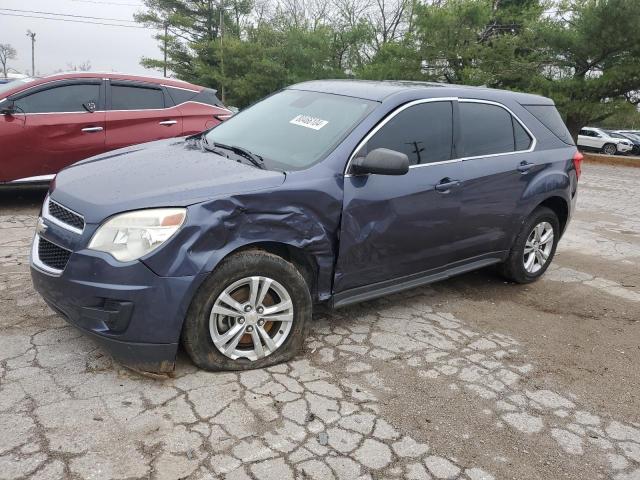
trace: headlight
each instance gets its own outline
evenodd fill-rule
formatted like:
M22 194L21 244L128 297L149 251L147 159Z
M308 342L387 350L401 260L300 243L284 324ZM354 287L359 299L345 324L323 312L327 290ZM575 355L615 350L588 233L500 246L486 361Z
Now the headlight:
M114 216L97 229L89 244L89 249L106 252L118 260L123 262L135 260L151 252L156 249L174 235L184 222L186 218L186 208L164 208L134 211Z

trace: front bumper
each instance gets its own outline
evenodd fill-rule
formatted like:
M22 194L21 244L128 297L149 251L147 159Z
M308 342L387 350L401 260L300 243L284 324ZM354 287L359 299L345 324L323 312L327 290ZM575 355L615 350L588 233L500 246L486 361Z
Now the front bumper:
M175 277L160 277L139 261L120 263L107 254L84 249L71 254L64 270L56 275L39 267L40 262L31 258L31 274L34 287L49 305L71 324L90 335L118 361L128 366L145 371L164 372L173 370L183 322L191 299L200 282L199 276Z

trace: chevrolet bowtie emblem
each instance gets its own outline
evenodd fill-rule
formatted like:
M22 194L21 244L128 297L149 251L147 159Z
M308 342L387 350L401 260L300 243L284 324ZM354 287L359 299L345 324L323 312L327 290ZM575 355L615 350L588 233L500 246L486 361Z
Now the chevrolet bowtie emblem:
M48 227L44 222L42 218L40 217L38 220L36 228L36 233L40 235L44 233L45 233L48 228Z

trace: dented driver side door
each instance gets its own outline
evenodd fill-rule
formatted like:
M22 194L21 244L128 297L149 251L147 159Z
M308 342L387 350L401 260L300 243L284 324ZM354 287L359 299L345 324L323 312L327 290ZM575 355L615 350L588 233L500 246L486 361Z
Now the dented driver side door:
M338 261L334 281L334 293L412 275L441 267L453 261L457 225L461 203L460 181L461 176L461 162L457 161L454 149L454 101L422 100L405 105L392 113L367 136L355 156L364 155L375 148L386 148L407 153L411 165L407 174L398 176L376 175L345 175L344 197Z

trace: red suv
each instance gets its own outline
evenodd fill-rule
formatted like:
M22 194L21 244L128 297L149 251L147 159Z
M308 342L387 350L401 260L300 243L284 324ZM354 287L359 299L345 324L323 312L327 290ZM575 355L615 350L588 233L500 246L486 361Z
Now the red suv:
M214 126L233 114L221 104L214 90L173 79L164 79L109 73L82 73L55 75L38 79L27 79L0 85L0 183L48 181L62 168L82 159L111 150L140 143L198 133Z

